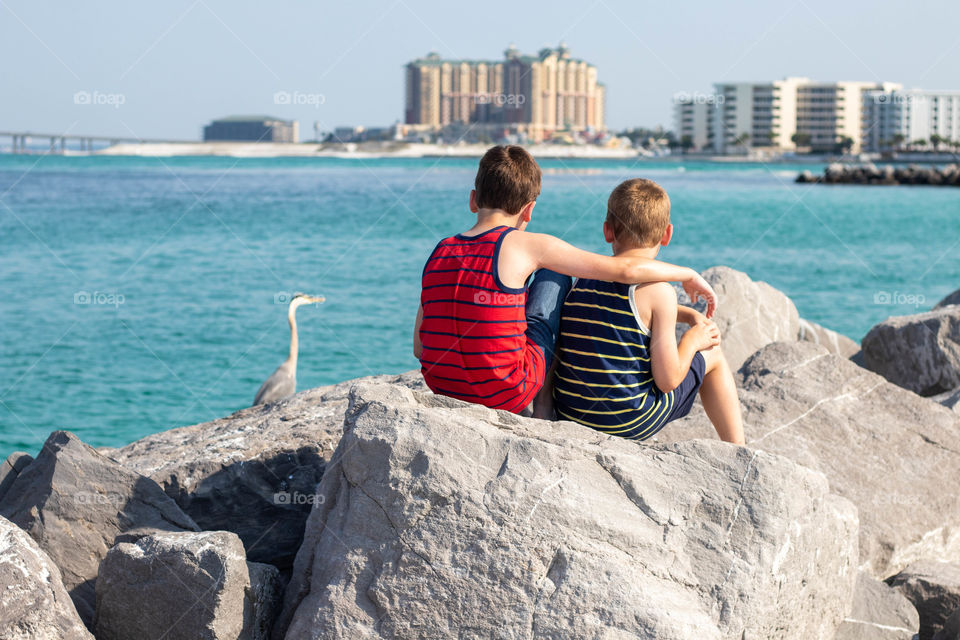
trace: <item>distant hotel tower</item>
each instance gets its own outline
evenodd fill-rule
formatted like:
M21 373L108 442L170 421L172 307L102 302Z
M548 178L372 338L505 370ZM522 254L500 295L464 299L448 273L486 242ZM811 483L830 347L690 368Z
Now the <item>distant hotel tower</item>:
M597 82L597 67L571 57L562 42L556 49L544 48L535 56L522 55L512 44L504 53L504 61L444 60L435 52L406 64L406 123L425 130L441 130L452 125L475 125L470 129L478 131L525 134L531 141L541 141L561 132L574 133L604 130L604 85Z

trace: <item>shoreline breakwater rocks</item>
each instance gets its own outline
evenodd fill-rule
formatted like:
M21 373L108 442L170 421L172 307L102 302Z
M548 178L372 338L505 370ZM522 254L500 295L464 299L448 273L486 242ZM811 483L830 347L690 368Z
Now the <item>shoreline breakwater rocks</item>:
M747 447L719 443L701 408L661 432L657 442L635 443L569 423L529 419L433 395L417 372L370 377L301 392L281 402L239 411L225 418L152 435L120 448L92 449L68 432L54 431L39 452L14 453L0 467L0 576L25 576L0 603L0 637L54 639L101 637L301 640L305 638L579 637L911 639L919 627L949 634L960 622L951 599L917 598L879 582L924 562L955 562L960 555L960 504L951 488L960 481L960 413L951 410L960 388L925 398L860 366L866 356L855 341L802 319L782 291L720 266L703 272L719 293L723 348L735 362L746 425ZM916 340L908 330L884 337L907 345L890 351L921 379L944 379L938 353L952 350L951 320L942 322L938 340ZM893 324L932 328L924 312ZM171 612L185 607L195 601L182 626Z
M914 185L937 186L960 186L960 164L951 164L943 167L911 165L903 166L886 165L878 167L870 163L862 164L853 164L831 163L824 171L823 175L818 176L807 170L801 172L794 181L799 184L844 184L867 185Z

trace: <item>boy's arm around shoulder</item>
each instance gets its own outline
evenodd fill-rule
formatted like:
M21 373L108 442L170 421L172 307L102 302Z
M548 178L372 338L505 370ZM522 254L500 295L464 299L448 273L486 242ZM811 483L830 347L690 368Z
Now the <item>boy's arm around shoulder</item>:
M611 281L629 284L680 281L693 301L702 296L708 303L708 317L712 315L716 305L716 295L708 283L695 270L652 259L644 258L607 256L581 250L558 238L547 234L524 232L517 238L522 242L521 247L529 256L531 269L544 268L575 277Z
M423 309L422 304L418 306L418 310L413 337L413 353L416 358L420 360L422 353L422 343L420 337L420 330L423 320Z
M677 293L672 286L664 283L657 283L636 291L638 304L648 305L651 309L650 348L651 371L657 387L665 393L673 390L682 382L690 368L693 358L699 350L707 349L719 342L719 333L714 324L708 320L695 324L683 336L678 345L676 339L676 327L678 315ZM645 296L642 303L639 295Z

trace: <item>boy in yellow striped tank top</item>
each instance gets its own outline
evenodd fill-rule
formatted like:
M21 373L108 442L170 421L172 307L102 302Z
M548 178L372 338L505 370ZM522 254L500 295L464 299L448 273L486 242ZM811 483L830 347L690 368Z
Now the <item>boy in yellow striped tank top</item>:
M719 330L713 322L695 310L678 304L676 292L670 283L657 282L633 285L581 278L567 296L562 311L553 393L557 418L571 420L609 434L644 441L670 422L688 414L699 391L703 407L722 440L739 444L745 443L739 402L731 370L721 350ZM611 194L603 230L615 256L656 258L660 247L668 245L673 235L668 194L651 180L636 179L621 183ZM677 344L676 322L691 325Z

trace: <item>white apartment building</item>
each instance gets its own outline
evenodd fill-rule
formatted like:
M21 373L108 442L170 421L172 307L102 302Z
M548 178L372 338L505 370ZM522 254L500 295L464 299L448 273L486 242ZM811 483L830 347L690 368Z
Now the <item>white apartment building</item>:
M814 151L835 151L842 140L849 139L850 151L857 154L861 149L864 130L865 94L871 91L897 91L901 86L891 83L857 82L818 83L804 77L789 77L782 80L764 83L741 82L716 84L713 105L707 105L705 114L698 113L699 105L680 103L675 108L678 136L700 134L700 123L706 120L708 144L716 154L747 153L749 149L792 150L797 148L796 138Z
M913 89L912 90L872 91L866 93L863 122L865 150L876 152L902 144L915 144L924 140L923 146L932 148L931 139L936 136L943 140L960 141L960 91L932 91Z
M712 125L713 113L715 106L712 96L679 96L674 99L674 130L678 141L682 143L689 138L692 151L700 151L707 150L711 145L710 129Z

